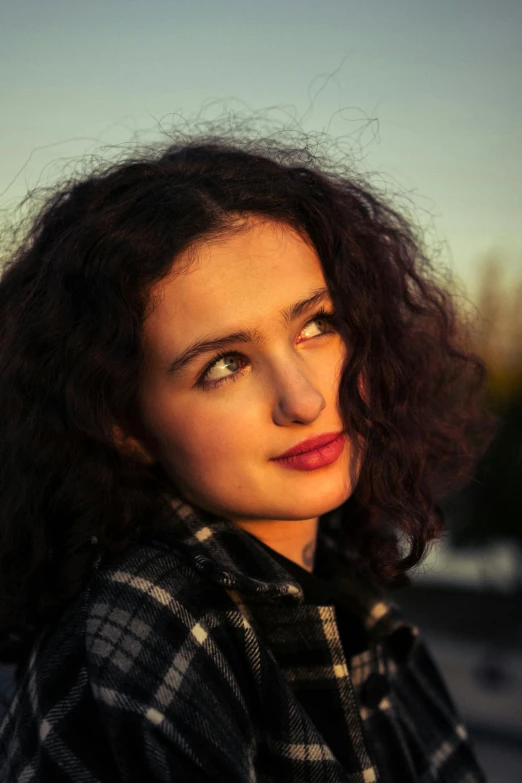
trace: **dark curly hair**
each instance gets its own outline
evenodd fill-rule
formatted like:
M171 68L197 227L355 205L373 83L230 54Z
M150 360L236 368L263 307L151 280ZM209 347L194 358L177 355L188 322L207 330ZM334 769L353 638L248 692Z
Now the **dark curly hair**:
M148 311L150 288L168 274L178 255L204 237L226 233L238 215L258 214L280 221L307 235L315 246L341 323L341 332L351 349L340 380L339 403L345 426L365 446L360 478L348 503L351 512L340 542L357 550L384 585L397 586L409 581L406 572L422 560L428 543L444 530L440 499L466 482L494 434L494 418L480 402L485 374L483 362L469 349L467 326L457 313L453 296L437 279L437 273L412 226L367 183L327 155L281 139L195 133L181 142L149 145L143 152L95 167L53 189L6 260L0 282L0 514L0 630L5 640L3 659L20 660L39 629L56 618L87 581L96 553L126 547L165 518L165 478L157 466L144 465L115 441L115 427L135 420L140 372L143 364L142 325ZM360 377L368 384L363 400L359 390Z

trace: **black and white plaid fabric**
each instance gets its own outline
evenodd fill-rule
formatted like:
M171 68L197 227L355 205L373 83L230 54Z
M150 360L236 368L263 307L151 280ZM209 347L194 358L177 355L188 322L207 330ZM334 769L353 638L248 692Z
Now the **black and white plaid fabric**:
M336 605L306 602L302 585L256 539L225 521L172 498L172 530L119 553L99 556L88 587L36 643L14 698L0 728L0 767L4 783L63 782L99 783L167 781L242 783L410 783L485 783L454 704L416 628L405 621L389 596L377 585L356 556L334 551L335 515L321 518L320 546L334 554L341 566L335 575ZM344 611L357 613L368 640L367 648L350 656L340 636Z

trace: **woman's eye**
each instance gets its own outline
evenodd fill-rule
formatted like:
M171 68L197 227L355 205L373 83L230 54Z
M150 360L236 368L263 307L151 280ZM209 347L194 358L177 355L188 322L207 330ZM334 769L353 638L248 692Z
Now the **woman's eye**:
M302 331L309 330L307 329L313 328L313 324L321 323L321 321L323 325L327 330L331 326L331 322L329 322L327 318L323 316L324 317L317 317L307 324ZM312 335L307 335L314 337L313 333ZM323 331L319 333L324 333Z
M214 388L224 382L233 381L237 380L241 374L241 363L246 362L240 354L233 352L224 352L214 358L210 364L205 368L196 385L201 388L206 389ZM336 331L337 319L335 313L320 312L303 327L302 332L309 332L305 336L311 339L314 337L332 333ZM217 376L212 377L210 373L216 370ZM233 373L219 376L224 371ZM313 325L319 323L319 330Z
M231 380L235 380L239 375L238 370L240 363L239 354L231 352L222 354L215 358L209 366L204 371L197 384L199 386L205 389L212 388L224 382ZM227 375L220 377L219 373L224 371L231 371L233 375ZM218 373L212 377L210 373L214 371Z

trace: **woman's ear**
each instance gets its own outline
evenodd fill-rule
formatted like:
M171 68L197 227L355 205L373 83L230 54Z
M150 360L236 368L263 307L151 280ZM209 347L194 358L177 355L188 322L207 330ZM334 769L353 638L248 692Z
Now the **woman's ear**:
M142 463L148 465L155 463L156 460L149 450L141 440L129 434L124 433L122 429L118 424L114 424L112 428L112 435L115 446L122 455L133 458Z

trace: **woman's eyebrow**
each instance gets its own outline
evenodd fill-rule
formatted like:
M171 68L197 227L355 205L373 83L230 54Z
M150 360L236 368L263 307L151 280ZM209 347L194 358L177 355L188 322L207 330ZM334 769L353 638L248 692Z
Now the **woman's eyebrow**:
M184 367L191 363L202 354L225 348L229 345L236 343L246 343L253 342L258 344L262 341L258 329L253 330L243 330L225 335L206 335L190 344L168 367L167 374L171 376L177 373ZM331 297L328 288L320 288L313 291L311 295L281 310L282 324L287 325L304 313L315 307L325 303Z

